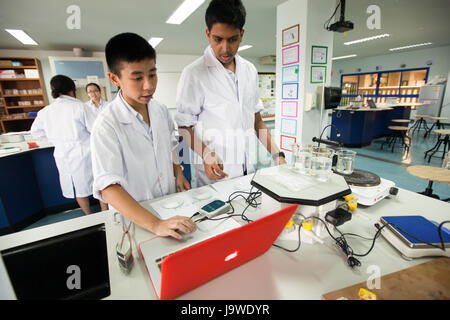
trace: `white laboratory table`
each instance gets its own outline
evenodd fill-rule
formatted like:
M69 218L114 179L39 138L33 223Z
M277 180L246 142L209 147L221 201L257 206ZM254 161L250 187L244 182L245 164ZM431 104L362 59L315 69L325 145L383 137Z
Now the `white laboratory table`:
M193 290L183 295L179 299L203 300L201 299L266 300L312 300L321 299L323 294L368 280L374 266L378 267L382 276L432 260L428 258L421 258L407 261L381 236L376 240L375 247L368 256L360 258L362 266L352 269L348 266L342 253L331 238L326 236L323 244L311 244L303 243L297 252L292 253L273 247L263 255ZM143 261L134 250L135 263L131 272L127 275L120 270L115 254L115 246L121 235L121 225L114 222L114 215L112 211L99 213L0 237L0 250L51 236L56 233L67 232L77 227L81 228L87 224L104 222L106 226L111 294L107 299L156 299ZM374 225L383 215L422 215L429 219L439 222L449 219L450 204L409 191L401 189L396 197L385 199L371 207L357 209L351 220L338 228L343 232L352 232L372 239L376 231ZM355 253L365 253L373 242L354 237L347 237ZM148 231L136 226L135 238L138 243L154 235ZM245 214L251 219L270 213L258 208L249 208ZM240 201L232 201L237 213L241 212L244 207ZM293 240L281 242L285 247L296 248L297 242ZM151 203L156 200L142 202L143 206L152 211Z

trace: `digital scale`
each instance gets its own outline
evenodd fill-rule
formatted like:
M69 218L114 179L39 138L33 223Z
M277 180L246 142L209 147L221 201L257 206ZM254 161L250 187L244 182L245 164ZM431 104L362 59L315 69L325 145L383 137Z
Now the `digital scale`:
M355 169L352 174L348 175L341 174L337 172L335 173L342 175L349 186L358 203L365 206L371 206L377 203L386 197L391 195L395 196L398 192L394 182L386 179L381 178L377 175L371 172L363 170Z
M425 243L422 241L441 247L441 244L438 231L438 226L434 223L421 216L392 216L388 217L381 217L380 221L382 225L390 224L386 226L381 230L381 234L394 248L398 250L403 258L410 260L414 258L438 256L443 256L450 257L450 233L447 228L442 228L441 233L443 238L445 251L440 248L435 247Z

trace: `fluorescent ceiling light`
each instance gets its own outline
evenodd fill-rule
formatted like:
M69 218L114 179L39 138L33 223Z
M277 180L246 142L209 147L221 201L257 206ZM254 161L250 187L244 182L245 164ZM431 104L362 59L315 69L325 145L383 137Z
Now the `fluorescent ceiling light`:
M240 47L239 46L238 51L242 51L248 49L252 47L252 45L245 45Z
M349 58L355 57L358 55L354 54L349 55L337 57L333 57L332 60L337 60Z
M6 31L16 38L18 40L24 44L29 45L38 45L31 37L22 30L10 29L5 29L5 31Z
M166 23L171 24L180 24L188 17L201 5L206 1L204 0L185 0L175 11L169 18L166 22Z
M157 37L153 37L148 40L148 41L153 48L154 48L165 38Z
M380 35L379 35L371 37L361 39L347 42L344 43L344 45L349 45L364 42L379 39L391 36L388 34L382 34Z
M399 50L412 48L417 47L431 45L432 43L430 42L425 43L417 44L406 46L394 48L389 49L390 51L394 51Z

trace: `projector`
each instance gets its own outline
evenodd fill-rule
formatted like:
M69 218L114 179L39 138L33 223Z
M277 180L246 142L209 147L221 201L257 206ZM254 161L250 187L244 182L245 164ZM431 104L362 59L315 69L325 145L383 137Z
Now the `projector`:
M354 24L350 21L339 21L329 26L328 30L331 31L338 32L342 33L353 29Z

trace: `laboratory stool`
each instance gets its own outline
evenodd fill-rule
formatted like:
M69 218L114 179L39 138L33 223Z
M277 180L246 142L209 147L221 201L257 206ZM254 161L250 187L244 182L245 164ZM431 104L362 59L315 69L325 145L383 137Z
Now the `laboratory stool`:
M448 117L442 117L432 116L428 119L434 120L436 120L435 121L429 130L427 130L424 137L425 137L429 134L430 134L432 130L436 127L436 129L444 129L444 125L439 121L443 121L448 120Z
M391 121L395 123L398 123L400 127L401 126L405 126L408 127L408 125L413 121L409 119L392 119ZM405 124L407 125L404 125Z
M426 121L423 119L427 119L431 117L428 115L415 115L416 120L417 119L414 124L411 128L412 134L414 133L416 129L417 129L419 132L422 125L425 130L425 132L427 132L428 128Z
M387 144L389 148L392 144L392 153L394 150L395 144L398 139L401 143L403 147L405 147L406 151L409 152L409 147L411 143L411 138L404 133L409 130L408 127L402 126L387 126L389 127L387 128L394 132L391 134L387 136L385 141L381 144L381 149L383 149L384 144ZM407 138L409 141L407 144L405 141Z
M432 188L433 182L450 183L450 170L442 168L429 166L416 165L407 167L406 171L410 174L416 177L427 180L429 181L428 185L425 191L419 193L427 196L434 198L440 199L438 195L434 194Z
M450 129L437 129L433 131L438 134L438 138L436 143L434 147L430 149L425 152L424 159L426 158L428 153L430 153L428 160L428 164L430 161L432 156L437 152L442 152L442 159L444 159L445 155L448 151L450 146L449 141ZM442 151L438 150L443 142L444 146L444 147ZM444 138L441 138L441 135L444 135Z

